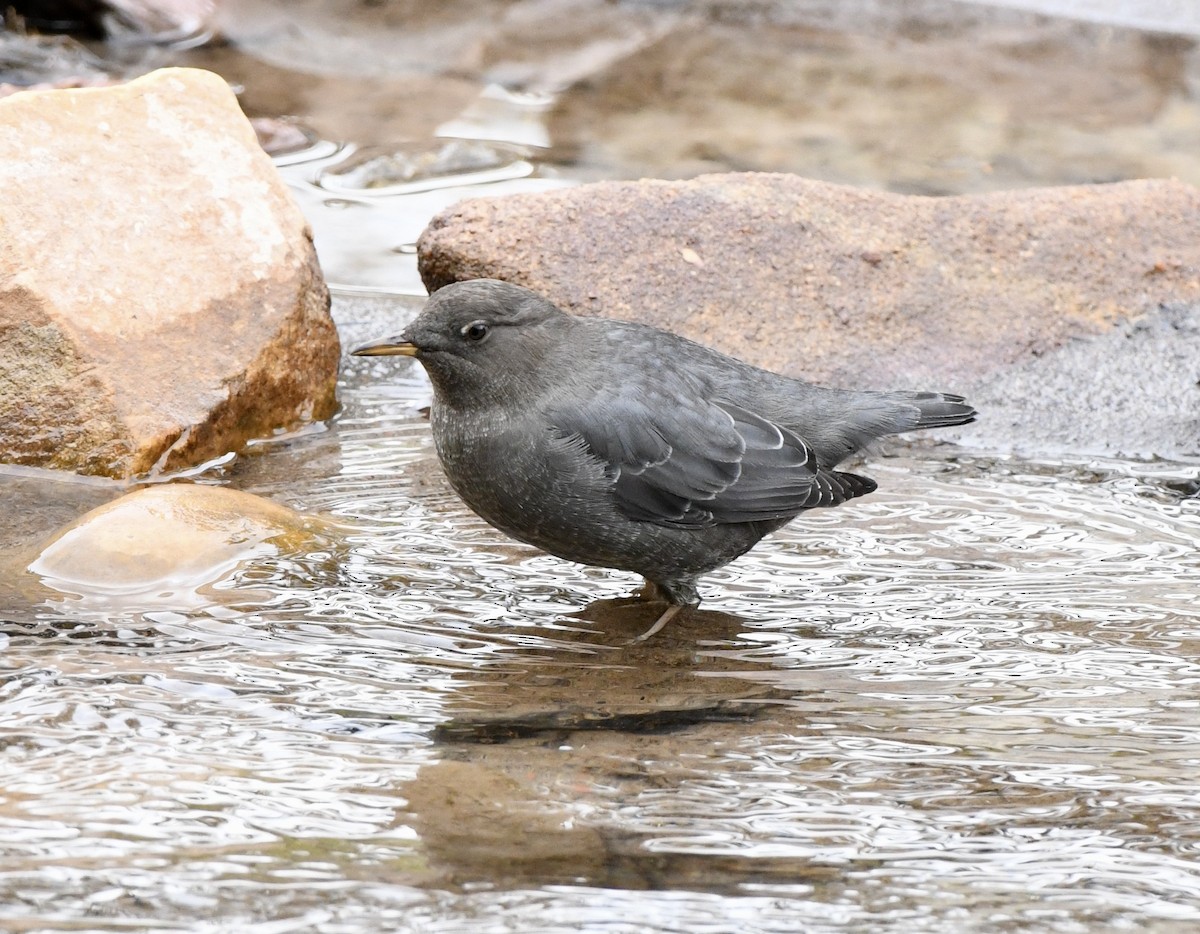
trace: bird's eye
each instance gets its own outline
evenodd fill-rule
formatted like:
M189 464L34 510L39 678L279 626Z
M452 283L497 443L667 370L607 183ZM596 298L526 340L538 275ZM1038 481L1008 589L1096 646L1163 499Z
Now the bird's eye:
M461 332L469 341L475 342L479 342L485 339L488 335L490 330L488 325L484 322L480 321L476 321L464 327Z

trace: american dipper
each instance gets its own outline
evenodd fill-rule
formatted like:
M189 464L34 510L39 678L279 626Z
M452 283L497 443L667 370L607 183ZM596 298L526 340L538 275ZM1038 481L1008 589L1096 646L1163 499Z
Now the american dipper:
M876 438L903 431L957 425L973 421L976 412L960 396L927 392L871 392L828 389L763 370L671 333L640 324L567 314L534 292L499 280L480 279L450 284L433 293L422 312L401 335L356 347L354 355L413 355L425 368L433 385L432 428L436 451L452 486L472 510L504 533L570 561L637 572L648 580L644 595L665 599L670 605L641 640L653 635L682 608L700 604L696 578L733 560L806 509L837 505L877 489L872 479L834 468Z

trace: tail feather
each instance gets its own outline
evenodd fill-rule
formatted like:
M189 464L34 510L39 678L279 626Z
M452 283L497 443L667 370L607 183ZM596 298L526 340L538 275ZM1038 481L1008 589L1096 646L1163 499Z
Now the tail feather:
M919 415L912 429L938 428L966 424L974 421L977 414L975 409L965 402L965 398L959 395L928 392L920 392L908 394L919 410Z
M848 392L832 390L821 395L819 403L796 417L797 425L788 425L810 443L822 467L830 468L884 436L910 431L954 426L970 423L976 418L976 411L959 395L930 392Z

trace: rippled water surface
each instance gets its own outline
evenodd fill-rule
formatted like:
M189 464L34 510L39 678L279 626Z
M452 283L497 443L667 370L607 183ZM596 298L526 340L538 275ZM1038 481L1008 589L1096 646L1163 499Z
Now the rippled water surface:
M627 575L570 565L511 542L470 514L444 483L422 415L429 386L410 361L346 358L339 416L331 426L273 440L184 480L251 492L323 520L318 532L247 552L233 574L184 594L54 594L23 571L44 537L122 491L0 468L0 931L413 932L1190 932L1200 929L1200 515L1196 462L1011 459L923 440L880 447L861 467L881 489L843 508L809 514L703 582L704 606L645 643L630 644L658 612L627 599L639 582ZM484 17L478 53L333 90L318 68L300 78L254 64L223 72L261 102L254 76L316 121L352 116L397 138L325 141L277 161L313 226L345 345L396 331L419 306L414 242L430 216L462 196L543 190L602 175L773 167L899 190L965 190L1158 173L1198 178L1195 41L1057 26L1041 34L996 32L981 59L970 35L947 56L910 24L881 39L776 36L776 27L665 21L685 4L523 4L512 9L564 26L528 53L534 79L497 83L526 65L523 20ZM280 32L285 60L303 49L362 54L337 30ZM226 7L323 23L327 5L256 2ZM771 112L742 82L772 75L771 63L813 83L783 81ZM233 40L272 43L251 15ZM730 72L704 64L710 28ZM826 94L827 60L852 76ZM1109 84L1074 81L1079 60ZM229 66L230 46L198 52ZM662 96L658 111L625 87ZM1140 93L1133 60L1154 79ZM1175 3L1152 9L1180 26ZM1044 12L1092 5L1043 2Z
M445 486L431 451L424 380L403 361L350 358L344 374L344 411L331 430L278 441L202 477L335 520L305 548L250 560L208 600L183 612L126 601L8 601L0 701L0 917L3 930L823 931L1192 930L1200 920L1200 561L1194 547L1200 501L1189 495L1194 466L1168 463L1021 463L934 445L880 450L868 462L881 490L855 506L810 514L706 581L704 608L645 644L628 645L655 611L622 600L637 583L626 575L568 565L512 543L471 516ZM398 324L405 311L343 300L338 315L348 341Z

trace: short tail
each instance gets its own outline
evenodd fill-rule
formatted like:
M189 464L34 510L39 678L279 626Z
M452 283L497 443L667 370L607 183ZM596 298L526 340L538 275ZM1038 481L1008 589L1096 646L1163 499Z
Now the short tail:
M974 421L977 414L975 409L965 402L965 398L959 395L929 392L896 393L895 395L906 396L917 407L919 414L911 429L940 428L966 424Z
M955 426L970 423L976 418L976 411L959 395L929 392L842 392L831 390L824 393L822 418L808 421L808 434L802 434L818 454L819 463L824 467L834 467L844 459L882 437L908 431Z

